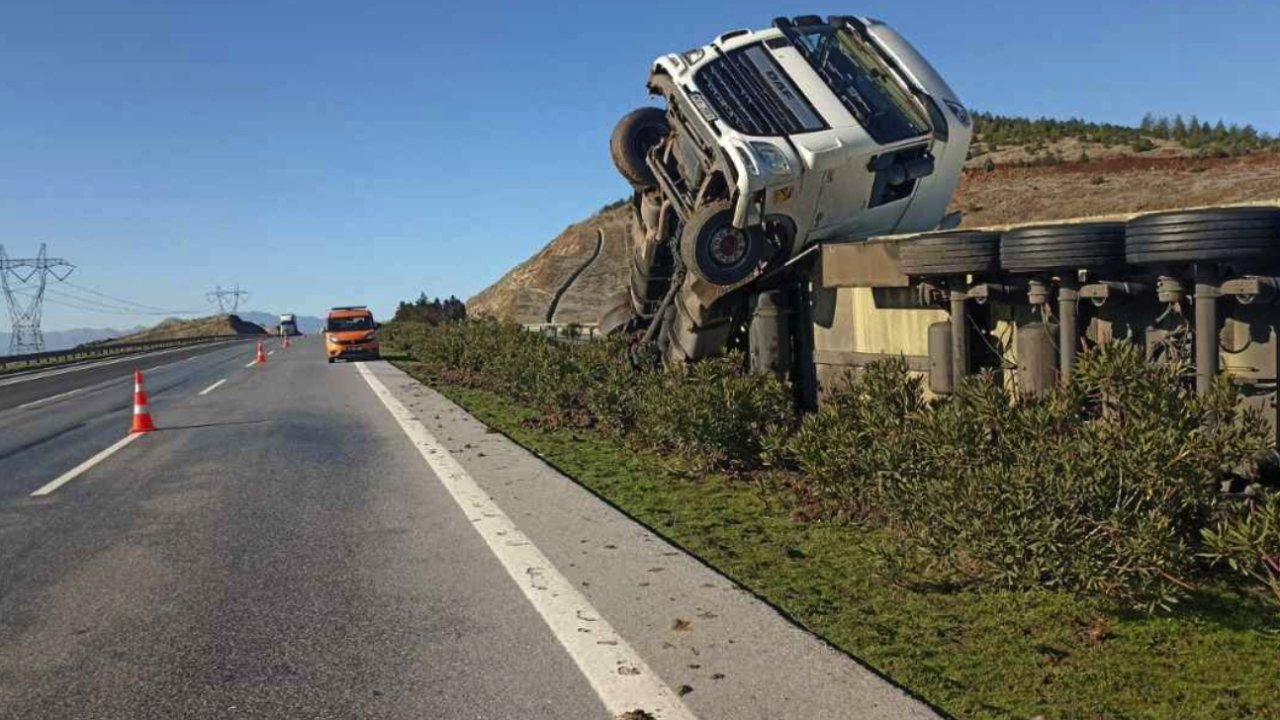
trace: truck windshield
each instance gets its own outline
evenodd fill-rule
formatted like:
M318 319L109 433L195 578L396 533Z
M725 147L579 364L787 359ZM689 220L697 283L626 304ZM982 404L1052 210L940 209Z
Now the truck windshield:
M798 28L788 35L792 42L858 121L879 144L891 143L922 135L930 131L927 116L908 91L892 75L888 66L868 41L852 32L827 26Z
M327 324L327 332L341 332L370 330L374 329L372 318L367 316L361 316L329 318Z

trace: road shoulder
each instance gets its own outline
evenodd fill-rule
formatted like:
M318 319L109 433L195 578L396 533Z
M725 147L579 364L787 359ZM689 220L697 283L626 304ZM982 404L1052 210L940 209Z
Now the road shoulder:
M375 363L369 367L400 402L414 414L546 556L576 586L661 677L685 695L685 701L698 716L746 718L935 718L934 711L878 675L800 628L720 574L631 519L501 434L495 433L452 402L387 363Z

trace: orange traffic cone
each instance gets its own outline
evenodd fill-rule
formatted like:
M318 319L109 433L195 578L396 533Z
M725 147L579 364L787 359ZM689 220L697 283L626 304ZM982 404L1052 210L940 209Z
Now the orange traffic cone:
M290 346L290 340L287 334L283 339L282 348L287 350Z
M257 344L257 352L255 360L255 364L261 365L266 363L266 355L265 355L263 342L260 339Z
M141 371L135 371L134 379L135 383L133 416L131 433L142 433L154 431L156 428L149 412L147 396L143 386L143 377Z

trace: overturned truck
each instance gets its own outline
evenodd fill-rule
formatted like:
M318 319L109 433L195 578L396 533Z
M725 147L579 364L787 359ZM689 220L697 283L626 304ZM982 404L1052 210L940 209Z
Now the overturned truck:
M797 358L786 367L812 403L846 371L886 357L904 357L911 369L926 375L931 392L948 395L963 376L983 370L997 372L1024 394L1039 394L1058 382L1070 382L1077 352L1105 341L1137 344L1151 362L1177 361L1194 368L1197 390L1208 391L1219 374L1226 372L1241 391L1245 403L1258 407L1277 429L1277 370L1280 365L1280 199L1237 206L1208 207L825 243L813 248L800 260L807 274L777 302L787 309L774 331Z
M655 61L648 88L665 100L666 109L642 108L621 119L610 141L615 165L634 187L634 250L629 285L600 317L600 332L642 331L669 364L696 360L735 346L746 351L754 369L789 376L810 407L846 372L887 357L905 358L911 369L927 376L929 391L944 396L968 373L993 370L1028 395L1071 380L1076 352L1089 345L1115 341L1135 343L1152 362L1174 360L1193 366L1200 392L1225 371L1276 428L1280 358L1280 198L1241 206L1213 207L958 230L959 215L945 215L972 138L971 118L954 93L916 50L883 23L859 17L776 19L769 30L726 32L709 45Z
M665 101L665 109L643 107L622 118L611 137L611 153L618 170L634 186L634 251L629 286L613 299L599 321L601 332L645 331L644 341L656 341L667 362L698 360L733 344L746 345L752 313L769 315L772 290L796 285L789 263L820 241L929 230L959 221L943 217L959 179L972 134L970 115L941 77L907 41L881 22L864 18L803 16L775 19L770 29L727 31L708 45L657 59L651 70L647 87Z

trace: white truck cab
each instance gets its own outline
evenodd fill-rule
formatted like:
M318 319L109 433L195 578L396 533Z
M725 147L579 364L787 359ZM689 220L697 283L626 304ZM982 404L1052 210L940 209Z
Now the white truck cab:
M300 334L294 314L283 314L279 316L279 333L281 337L292 336L296 336Z
M724 297L817 241L936 229L958 184L972 134L971 117L945 81L909 43L884 23L866 18L802 16L776 19L768 30L731 30L702 47L658 58L651 67L648 89L665 100L666 108L642 108L622 118L610 141L616 167L636 187L637 248L630 295L633 314L643 319L657 313L657 276L719 288L711 294ZM617 327L622 313L607 313L601 325Z

